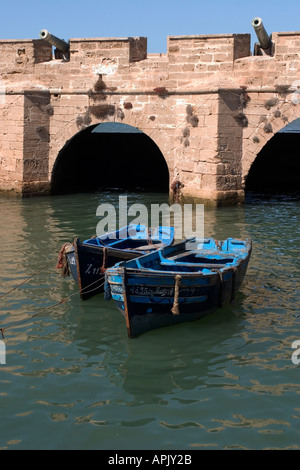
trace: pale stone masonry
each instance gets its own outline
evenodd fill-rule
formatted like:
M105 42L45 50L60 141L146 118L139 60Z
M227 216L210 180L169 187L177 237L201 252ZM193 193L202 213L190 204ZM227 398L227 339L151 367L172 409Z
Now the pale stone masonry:
M267 54L258 47L259 55L251 55L249 34L235 34L176 36L168 37L167 54L147 54L147 39L142 37L71 39L68 58L58 52L53 56L52 46L43 40L0 40L0 190L24 194L43 194L50 191L53 167L59 153L67 141L82 129L104 121L120 122L137 127L152 139L161 151L168 165L171 185L176 178L184 185L181 190L183 196L211 202L215 204L235 204L243 201L245 179L257 155L269 139L287 124L300 116L300 32L272 33L272 48Z

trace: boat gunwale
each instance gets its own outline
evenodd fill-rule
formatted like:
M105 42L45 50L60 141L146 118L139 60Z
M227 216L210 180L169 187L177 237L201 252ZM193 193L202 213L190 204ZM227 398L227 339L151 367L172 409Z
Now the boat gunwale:
M237 260L236 264L230 266L225 264L224 267L218 268L209 268L209 272L202 273L202 271L192 272L179 271L157 270L149 268L143 267L129 267L124 265L128 262L123 261L109 268L107 274L110 276L117 275L121 275L125 267L127 272L131 275L135 275L149 277L158 276L163 277L167 275L172 275L170 276L179 275L185 278L192 277L190 278L200 277L204 277L216 275L219 276L219 273L225 274L230 271L234 272L239 270L242 266L244 264L249 262L250 257L252 249L252 245L250 241L250 245L248 250L244 252L244 256L236 256ZM142 257L143 258L150 255L148 254L139 258L139 263ZM197 263L193 263L194 266L197 266ZM176 262L172 265L176 267ZM205 266L201 266L201 267L205 269ZM189 263L186 263L187 268ZM112 283L114 282L110 281Z
M79 245L81 249L82 245L86 251L89 251L96 250L96 252L103 252L103 248L107 250L107 254L113 254L118 255L126 253L131 254L133 253L139 255L137 256L141 256L149 254L151 254L146 251L153 252L158 249L153 245L149 244L149 249L142 250L130 249L131 248L127 249L116 248L112 246L108 245L90 245L83 242L82 243L78 237L75 241Z
M219 278L219 273L226 274L231 271L234 272L242 267L242 264L245 264L248 260L250 254L247 258L239 260L238 264L233 266L226 266L223 268L213 270L213 267L209 272L203 273L202 271L194 272L173 271L169 271L163 270L163 271L144 268L133 268L121 266L108 268L107 272L108 276L114 276L118 275L121 276L124 269L125 268L128 274L132 276L136 276L141 277L142 275L147 278L150 277L159 277L163 278L167 276L175 277L173 276L178 275L185 279L192 278L202 278L215 276ZM110 279L109 282L112 284L120 284L119 282L115 282Z
M111 247L115 244L121 243L127 240L132 240L149 241L149 246L153 242L161 243L165 246L168 246L174 242L174 237L175 231L174 227L169 226L165 226L149 227L143 225L137 224L129 224L129 225L122 227L116 231L105 234L87 239L80 243L86 246L94 246L98 248L105 247ZM135 238L129 235L123 238L118 237L125 231L126 234L128 234L130 230L139 226L143 227L142 231L135 232L138 233L148 234L148 237L142 238ZM164 229L168 229L168 237L166 238L164 244L164 238L159 238L159 236L154 236L159 233L163 234ZM103 243L101 244L88 243L92 240L98 240ZM113 239L112 244L107 244L104 242L108 239Z

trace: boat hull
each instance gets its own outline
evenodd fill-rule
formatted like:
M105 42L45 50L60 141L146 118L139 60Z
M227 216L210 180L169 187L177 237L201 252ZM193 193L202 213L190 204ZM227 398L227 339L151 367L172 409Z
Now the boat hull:
M142 255L139 253L109 248L105 248L106 252L102 246L92 246L82 243L77 238L74 242L74 249L66 254L72 277L79 284L81 300L86 300L91 297L104 291L105 270L109 267L113 266L118 262L130 260Z
M232 301L245 276L249 259L249 257L240 263L238 269L231 269L221 274L217 272L208 276L196 274L187 274L181 273L177 279L174 275L162 273L158 274L153 272L143 273L122 267L113 269L113 274L108 270L108 278L112 296L126 321L128 336L132 338L153 329L169 326L184 322L188 322L200 319Z
M104 291L105 272L107 268L111 267L120 262L131 260L151 252L155 251L161 247L171 245L174 237L174 228L161 226L154 229L149 229L145 226L132 224L117 231L97 237L92 238L83 242L76 238L73 244L64 251L72 277L79 286L81 299L85 300Z

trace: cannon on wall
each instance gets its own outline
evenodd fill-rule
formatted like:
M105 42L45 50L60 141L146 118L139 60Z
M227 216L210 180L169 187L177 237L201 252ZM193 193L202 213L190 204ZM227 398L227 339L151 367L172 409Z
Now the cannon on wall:
M70 44L63 40L49 33L46 29L42 29L39 34L40 39L43 39L56 48L55 55L56 58L61 58L61 56L63 53L63 55L68 57L69 54ZM57 51L59 51L59 52L57 55Z
M266 51L267 50L271 48L272 44L271 38L267 33L265 29L261 18L259 17L254 17L251 23L254 29L258 39L260 48L261 48Z

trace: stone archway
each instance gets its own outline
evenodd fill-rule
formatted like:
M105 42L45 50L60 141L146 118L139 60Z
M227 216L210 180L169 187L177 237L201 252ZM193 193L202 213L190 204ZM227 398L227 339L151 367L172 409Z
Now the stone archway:
M136 127L116 122L106 122L89 126L73 135L60 150L53 166L51 177L51 192L56 193L97 191L107 188L141 190L169 192L169 170L163 155L158 147L152 139Z
M300 191L300 160L299 156L300 140L300 133L278 132L269 140L257 156L248 173L245 183L245 192L251 191L257 193L265 194L292 193Z
M285 138L278 138L278 133L284 129L287 125L300 118L300 104L295 105L290 101L281 101L276 108L272 110L272 114L265 118L263 113L265 110L261 109L261 114L260 121L256 127L254 127L247 132L247 136L243 142L242 175L244 189L247 185L248 176L253 166L256 165L256 159L261 158L261 155L266 154L272 147L273 143L277 144L280 140L280 146ZM269 171L266 166L264 171Z

